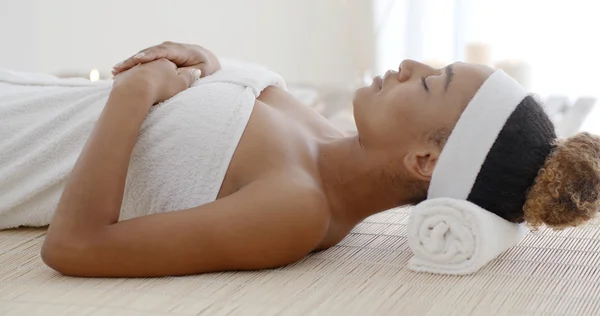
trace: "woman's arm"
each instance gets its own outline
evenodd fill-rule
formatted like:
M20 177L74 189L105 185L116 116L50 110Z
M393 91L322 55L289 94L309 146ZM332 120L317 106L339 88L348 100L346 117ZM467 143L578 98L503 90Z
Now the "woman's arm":
M274 268L299 260L316 248L325 235L328 225L328 215L323 210L323 202L309 189L300 188L283 179L274 179L249 186L226 198L191 209L150 215L106 225L89 225L93 230L75 229L60 231L47 237L42 250L42 257L47 265L65 275L88 277L145 277L185 275L209 272ZM93 217L90 210L73 209Z
M135 67L117 78L107 103L68 180L42 249L42 258L49 266L64 274L76 276L118 276L125 277L179 275L221 270L266 268L281 265L297 260L315 248L323 236L327 223L319 195L283 179L261 182L246 188L227 198L189 210L159 214L118 222L129 161L142 123L150 106L156 102L168 98L191 84L192 76L178 74L170 62L158 61ZM144 82L148 78L160 78L160 83Z
M159 60L155 62L138 66L122 74L115 79L109 98L70 175L64 189L48 233L49 237L57 233L57 230L79 230L91 233L101 225L110 225L118 220L129 161L143 121L152 105L169 98L190 86L195 79L190 70L180 74L175 65L166 60Z
M115 223L118 219L130 157L142 123L153 102L142 92L125 91L125 88L115 87L112 91L106 104L99 118L68 179L47 235L50 240L53 235L67 230L80 231L79 233L94 233L97 228Z

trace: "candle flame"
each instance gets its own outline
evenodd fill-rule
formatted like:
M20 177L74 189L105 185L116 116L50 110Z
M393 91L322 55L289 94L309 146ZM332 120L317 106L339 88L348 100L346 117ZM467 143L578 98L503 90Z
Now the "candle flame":
M92 69L90 72L89 78L91 82L94 82L99 80L100 79L100 75L98 70L96 69Z

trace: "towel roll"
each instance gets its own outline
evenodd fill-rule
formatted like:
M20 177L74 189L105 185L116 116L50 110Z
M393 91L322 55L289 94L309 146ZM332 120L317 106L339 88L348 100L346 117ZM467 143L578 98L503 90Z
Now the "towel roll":
M517 244L526 234L528 229L523 225L509 222L494 214L485 210L469 201L450 198L435 198L420 203L411 210L408 221L407 232L409 245L414 255L408 263L408 267L411 271L455 275L464 275L476 272L497 256L509 248Z

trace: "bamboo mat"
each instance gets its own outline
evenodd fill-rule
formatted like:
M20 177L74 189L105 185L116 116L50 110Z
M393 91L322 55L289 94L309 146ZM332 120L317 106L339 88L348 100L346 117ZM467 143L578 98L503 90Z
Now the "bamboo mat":
M87 279L63 277L45 267L38 255L44 236L44 229L26 229L0 232L0 315L95 315L241 315L245 316L294 315L396 315L458 316L475 315L600 315L600 221L581 227L557 232L545 230L530 234L517 246L507 251L475 275L464 277L452 277L413 273L405 268L410 253L405 236L407 209L396 209L369 218L336 247L313 255L295 264L277 270L209 274L194 276L151 279Z

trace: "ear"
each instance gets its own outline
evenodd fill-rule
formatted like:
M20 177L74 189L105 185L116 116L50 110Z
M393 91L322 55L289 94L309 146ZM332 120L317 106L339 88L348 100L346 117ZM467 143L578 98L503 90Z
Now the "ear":
M436 149L432 148L428 148L409 152L404 158L404 165L409 174L413 177L418 180L425 181L430 181L435 167L439 157L440 151Z

